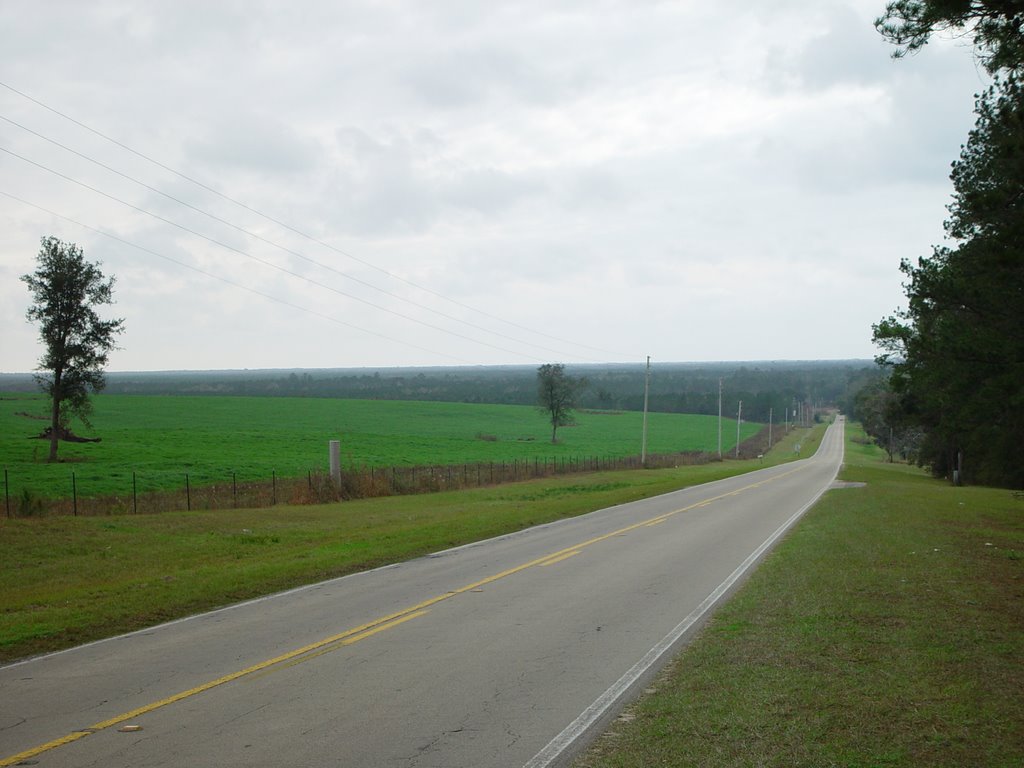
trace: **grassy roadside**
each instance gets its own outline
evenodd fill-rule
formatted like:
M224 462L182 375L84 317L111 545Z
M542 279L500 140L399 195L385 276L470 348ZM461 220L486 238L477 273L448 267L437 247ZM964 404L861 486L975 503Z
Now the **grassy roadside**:
M575 765L579 768L643 766L888 766L1024 766L1024 503L1007 490L954 488L908 467L882 463L878 452L856 441L853 426L848 429L847 462L840 479L867 483L864 487L837 489L826 494L653 686L654 690L630 707Z
M762 461L730 461L668 469L582 474L459 492L371 499L330 505L92 517L0 518L0 662L61 648L147 626L247 598L422 555L442 549L743 472L794 458L798 442L805 457L815 450L824 428L794 430Z

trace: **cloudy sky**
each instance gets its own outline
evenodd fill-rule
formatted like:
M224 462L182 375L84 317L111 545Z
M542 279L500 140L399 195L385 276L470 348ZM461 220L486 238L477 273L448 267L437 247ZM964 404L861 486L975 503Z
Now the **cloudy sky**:
M36 330L23 317L31 297L18 277L32 271L43 235L75 242L116 281L116 314L126 321L110 370L619 362L871 358L871 324L904 303L898 261L926 254L940 241L951 190L947 172L973 122L973 96L987 83L964 41L939 41L899 62L872 26L885 0L658 1L654 0L323 0L319 2L139 2L4 0L0 16L0 372L32 371L40 354Z

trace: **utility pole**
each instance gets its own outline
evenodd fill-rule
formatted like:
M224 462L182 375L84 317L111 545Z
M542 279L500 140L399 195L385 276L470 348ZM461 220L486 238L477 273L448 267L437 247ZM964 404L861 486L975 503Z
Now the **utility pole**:
M722 378L719 379L718 404L718 456L720 460L722 457Z
M647 360L645 378L644 405L643 414L641 466L646 466L647 438L648 409L649 389L650 367L650 356L647 356Z
M769 418L769 435L768 448L770 449L772 446L772 438L773 416L773 409L774 408L770 407Z
M740 442L740 427L742 419L742 400L739 401L737 420L737 429L736 444L735 455L737 459L739 458Z

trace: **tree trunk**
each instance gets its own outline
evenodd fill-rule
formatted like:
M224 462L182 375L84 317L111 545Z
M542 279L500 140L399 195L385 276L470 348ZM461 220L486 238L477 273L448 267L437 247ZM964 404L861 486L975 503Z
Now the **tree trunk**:
M57 459L58 447L60 436L60 387L61 379L60 372L55 372L53 384L51 392L51 421L50 446L48 462L55 462Z

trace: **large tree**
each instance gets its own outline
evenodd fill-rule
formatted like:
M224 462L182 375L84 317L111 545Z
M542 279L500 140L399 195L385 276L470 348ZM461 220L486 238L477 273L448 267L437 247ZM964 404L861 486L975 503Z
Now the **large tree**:
M578 397L587 384L586 379L573 377L566 374L563 364L546 364L539 367L537 372L538 388L538 402L541 409L548 415L552 428L552 443L556 443L557 427L573 424L572 411L576 406Z
M921 49L936 32L946 32L971 38L975 46L976 55L990 72L1019 70L1024 62L1024 2L1020 0L896 0L887 4L885 13L874 22L877 29L891 42L898 46L894 55L899 57Z
M44 237L41 242L36 271L21 278L32 292L33 301L26 314L28 321L39 323L39 334L45 350L39 362L37 382L50 399L50 462L57 459L59 439L68 435L70 418L75 415L88 426L92 408L89 394L102 389L105 383L103 371L110 351L115 348L115 336L123 331L123 319L103 320L96 311L97 306L112 304L114 278L105 278L98 265L85 260L81 248L72 243L65 243L53 237Z
M976 103L977 122L953 170L954 198L946 228L953 247L935 247L931 256L901 264L909 307L875 325L875 340L884 350L879 360L892 366L891 384L904 416L924 429L919 458L939 475L953 475L967 481L1024 487L1024 457L1020 437L1024 428L1024 159L1024 93L1019 80L1024 74L1024 0L893 0L875 25L897 47L896 57L921 49L937 31L969 38L980 61L997 79Z
M1024 221L1024 87L1013 73L987 90L977 101L977 123L951 173L955 192L946 229L955 247L935 247L931 256L902 263L908 307L875 325L874 339L884 349L879 361L892 366L892 387L900 397L903 411L926 430L920 457L937 475L950 475L959 468L962 480L1024 488Z

